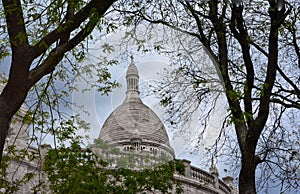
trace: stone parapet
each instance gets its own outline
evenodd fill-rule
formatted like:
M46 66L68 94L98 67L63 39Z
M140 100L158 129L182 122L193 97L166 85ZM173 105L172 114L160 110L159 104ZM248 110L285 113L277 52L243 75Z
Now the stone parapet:
M180 175L176 174L175 178L186 184L190 183L189 184L190 188L192 184L193 185L197 188L191 189L195 191L196 192L188 192L191 193L201 193L200 190L203 190L203 193L208 193L229 194L235 194L237 193L234 185L232 181L230 182L228 177L226 178L225 176L225 181L220 180L216 174L212 174L208 172L194 166L192 166L190 161L185 159L181 160L181 161L185 167L184 175Z

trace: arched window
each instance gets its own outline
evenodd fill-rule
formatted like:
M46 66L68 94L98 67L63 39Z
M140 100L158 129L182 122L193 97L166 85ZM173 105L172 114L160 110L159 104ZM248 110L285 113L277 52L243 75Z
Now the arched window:
M153 154L154 154L154 148L150 148L150 153Z
M124 147L123 148L123 149L125 152L129 152L131 148L130 146L126 146Z

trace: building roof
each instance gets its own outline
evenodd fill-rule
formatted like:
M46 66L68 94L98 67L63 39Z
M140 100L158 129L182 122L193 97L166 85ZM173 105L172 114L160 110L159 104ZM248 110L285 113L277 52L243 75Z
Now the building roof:
M139 77L138 71L136 66L132 61L131 63L128 67L126 75L126 79L128 76L135 76Z

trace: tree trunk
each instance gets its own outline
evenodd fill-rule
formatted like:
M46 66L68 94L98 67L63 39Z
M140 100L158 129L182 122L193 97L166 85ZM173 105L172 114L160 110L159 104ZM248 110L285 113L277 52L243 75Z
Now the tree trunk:
M256 193L255 178L255 165L250 164L249 165L250 161L242 161L242 168L239 175L239 193L242 194L254 194Z
M4 99L0 97L0 167L1 165L2 158L5 142L5 140L10 126L10 122L12 117L11 117L7 114L8 110L7 109L7 105Z
M9 129L9 127L10 119L9 119L2 117L2 113L0 119L0 130L1 128L0 133L0 165L1 167L2 155L4 148L6 136Z
M249 142L245 142L245 143L242 154L241 168L239 176L239 193L242 194L254 194L256 193L255 174L256 167L255 152L255 146L249 146Z
M23 103L28 91L26 88L26 82L21 79L17 78L13 78L8 81L10 82L4 87L4 88L0 96L0 166L2 165L1 164L4 148L6 138L10 127L10 123L12 119L15 114L20 108Z

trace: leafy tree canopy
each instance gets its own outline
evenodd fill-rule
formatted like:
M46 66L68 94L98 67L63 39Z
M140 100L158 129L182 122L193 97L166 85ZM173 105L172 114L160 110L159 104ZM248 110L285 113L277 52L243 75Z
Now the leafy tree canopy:
M167 193L175 192L178 193L182 192L181 184L173 177L175 172L180 173L184 173L184 167L182 163L173 161L165 162L161 162L156 166L148 168L143 168L135 163L140 160L134 153L122 155L118 148L113 148L100 140L96 140L94 145L90 148L82 148L80 145L80 139L73 133L74 127L72 122L67 122L62 124L64 129L61 132L64 136L59 136L60 142L70 141L70 146L62 144L56 149L50 150L45 157L43 169L46 174L49 181L51 190L57 193L142 193L147 191ZM103 156L104 152L112 154L118 158L113 162ZM98 156L99 150L101 154ZM108 163L114 163L111 165Z

